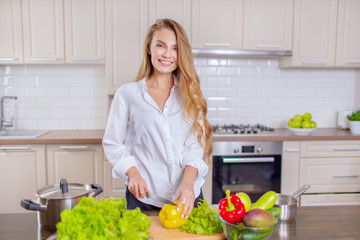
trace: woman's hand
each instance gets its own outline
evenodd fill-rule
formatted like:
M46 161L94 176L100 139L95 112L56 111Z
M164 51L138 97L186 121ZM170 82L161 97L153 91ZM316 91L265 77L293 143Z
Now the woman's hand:
M131 193L137 198L144 198L147 191L148 193L149 191L147 185L145 181L142 177L138 170L137 171L136 167L131 167L126 173L129 178L129 183L128 188Z
M181 214L181 217L189 218L188 217L191 213L194 207L195 197L194 188L194 184L197 173L197 169L193 167L190 166L186 166L184 172L184 177L182 182L177 196L175 200L178 200L178 204L177 206L178 212L181 207L181 206L184 202L184 208Z

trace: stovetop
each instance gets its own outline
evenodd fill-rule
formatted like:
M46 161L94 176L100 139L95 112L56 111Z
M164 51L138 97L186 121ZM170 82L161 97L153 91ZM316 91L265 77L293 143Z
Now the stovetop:
M213 130L213 135L218 136L231 136L236 135L247 136L251 135L252 136L275 136L279 135L274 128L269 127L264 125L258 124L253 125L249 124L234 124L228 125L224 124L226 125L216 125L212 126Z

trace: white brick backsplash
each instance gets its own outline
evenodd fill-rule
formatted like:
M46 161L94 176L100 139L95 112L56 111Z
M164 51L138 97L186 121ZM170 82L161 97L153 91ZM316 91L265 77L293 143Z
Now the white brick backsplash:
M355 89L357 79L356 70L351 69L319 68L304 69L300 68L279 68L279 62L277 58L195 57L194 63L201 82L201 88L208 104L208 118L211 124L237 123L250 124L260 123L274 127L284 127L288 119L296 114L311 112L319 128L336 126L336 112L340 110L351 110L360 106L354 106ZM105 65L52 65L40 64L38 65L0 65L0 96L7 95L17 95L18 99L15 104L15 127L21 129L101 129L105 127L108 108L105 84ZM14 110L5 112L10 115Z

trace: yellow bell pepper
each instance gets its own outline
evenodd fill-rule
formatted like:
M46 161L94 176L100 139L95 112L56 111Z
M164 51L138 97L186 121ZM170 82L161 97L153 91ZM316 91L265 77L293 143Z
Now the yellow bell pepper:
M177 228L181 226L187 222L187 219L181 217L182 210L183 212L184 205L182 205L180 211L177 211L176 208L178 207L170 204L165 204L161 210L160 209L159 216L160 220L163 224L165 228L169 229L173 229ZM177 204L177 201L174 202Z

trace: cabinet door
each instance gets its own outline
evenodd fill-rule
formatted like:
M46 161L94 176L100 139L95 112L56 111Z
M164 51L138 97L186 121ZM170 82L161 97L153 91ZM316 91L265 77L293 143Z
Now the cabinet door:
M338 21L337 45L336 60L336 66L348 66L353 67L355 66L360 67L360 25L360 0L339 0Z
M67 63L105 63L105 14L104 9L105 5L104 0L65 0L64 5L65 14L66 60Z
M30 212L20 206L21 199L35 199L35 193L42 187L47 186L46 177L45 145L2 145L0 148L0 188L3 196L0 199L0 213L11 213Z
M22 63L23 61L22 29L21 14L21 4L20 0L2 0L0 3L0 50L0 64L5 63Z
M125 194L126 190L125 185L126 179L118 178L113 178L112 175L112 166L110 162L108 161L104 161L104 195L106 198L109 197L125 197Z
M309 194L305 194L300 197L300 206L331 206L352 205L360 205L360 194L319 194L313 195Z
M153 0L149 2L149 26L155 23L157 19L168 18L172 19L178 22L185 30L187 34L190 42L191 40L191 0L184 0L180 1L176 0Z
M253 50L292 50L292 44L293 6L293 0L244 0L244 37L243 48Z
M295 0L294 9L294 21L293 44L293 56L287 58L281 59L280 64L282 66L305 66L309 67L330 66L335 66L336 31L337 25L337 8L338 0L319 0L315 1L311 0Z
M242 12L243 0L192 0L192 47L197 48L240 48L242 47Z
M64 63L64 35L63 0L22 0L23 20L24 46L25 63Z
M61 178L66 178L69 183L75 183L90 184L95 183L103 186L102 152L102 145L90 144L88 145L47 145L47 157L48 179L48 184L54 184L59 183Z
M110 0L106 2L106 51L107 61L106 68L107 88L109 94L114 94L120 85L126 82L133 81L135 78L141 62L143 42L146 34L148 23L148 1L136 0L131 1L123 0Z
M299 170L300 148L300 142L298 141L287 141L283 143L282 161L281 166L281 193L284 194L292 194L299 186Z
M300 172L299 181L300 185L308 184L312 186L307 192L312 193L322 193L345 192L360 192L360 157L354 157L340 158L329 157L325 158L300 158Z

